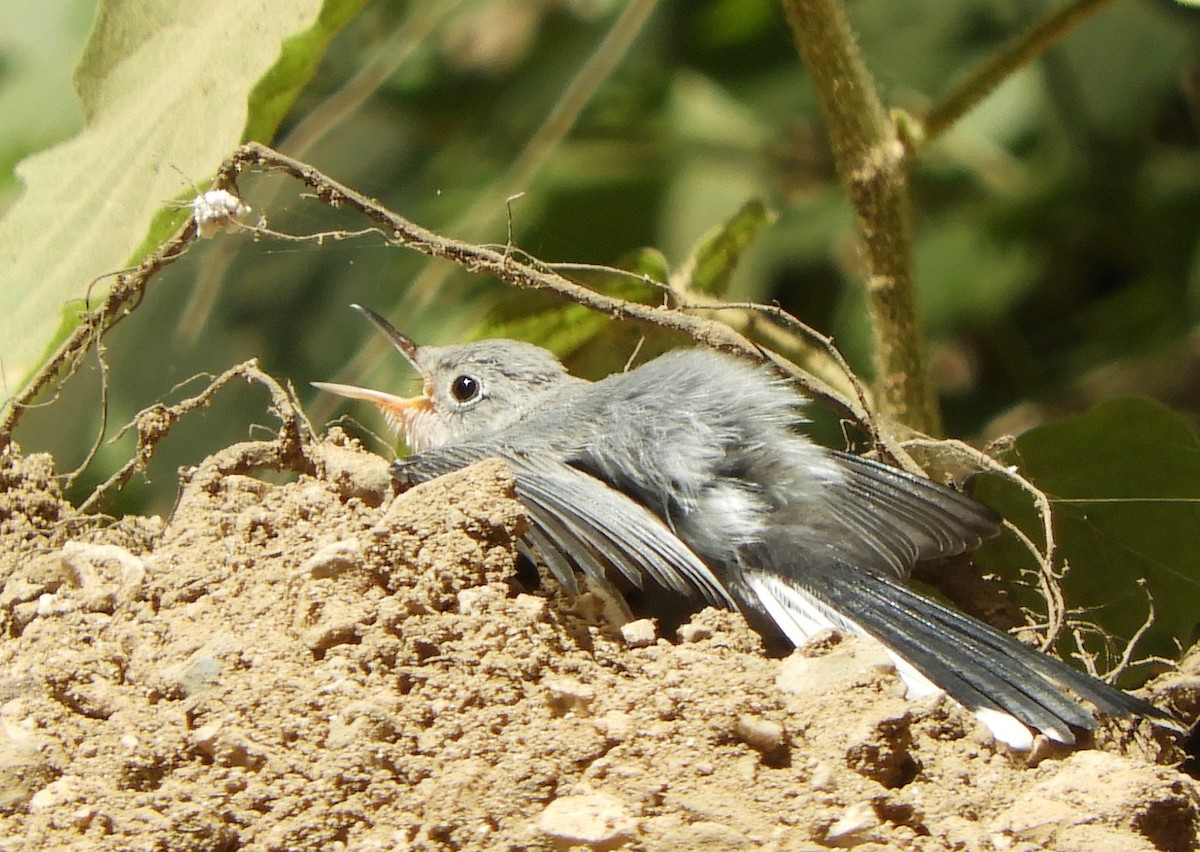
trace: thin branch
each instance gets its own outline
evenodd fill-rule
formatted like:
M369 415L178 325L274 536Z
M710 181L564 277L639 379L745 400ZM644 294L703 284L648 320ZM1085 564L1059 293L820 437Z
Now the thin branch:
M518 260L515 252L463 242L439 235L383 207L376 201L331 179L310 166L257 143L248 143L240 148L222 167L219 180L233 182L240 171L248 165L285 172L305 183L320 201L334 207L349 207L377 224L391 241L433 257L452 261L470 272L490 275L520 288L548 291L568 300L616 318L631 319L686 334L701 343L770 364L789 364L789 373L808 392L823 399L841 413L873 432L870 414L859 403L777 355L766 356L762 349L727 325L663 306L652 306L616 298L588 289L541 264Z
M1070 634L1078 650L1072 656L1083 664L1086 672L1091 676L1098 679L1102 677L1096 663L1096 656L1089 651L1083 633L1090 632L1098 636L1106 642L1109 638L1099 626L1090 622L1078 622L1072 621L1070 627Z
M374 56L339 89L314 106L276 146L293 157L302 158L318 143L356 111L429 39L441 24L463 4L463 0L444 0L438 3L412 4L405 19L375 52ZM188 301L181 312L176 335L189 345L200 335L222 288L225 275L234 258L235 250L232 243L224 242L205 253L199 265ZM256 196L257 203L265 209L271 208L274 196L268 188Z
M1031 482L1017 472L1016 468L1005 465L978 449L958 440L931 440L924 437L903 441L904 447L917 447L938 452L952 452L969 461L976 469L996 474L1015 484L1032 499L1042 525L1044 548L1040 550L1025 533L1009 521L1004 522L1005 528L1012 532L1031 554L1037 566L1037 584L1047 610L1046 632L1040 644L1041 650L1046 651L1055 646L1066 624L1066 609L1060 583L1066 569L1056 569L1057 551L1053 513L1048 496Z
M1076 26L1108 4L1113 0L1071 0L1004 44L983 62L967 74L931 107L924 119L908 129L909 145L918 150L926 147L945 132L1016 71L1028 64L1059 42Z
M104 356L105 348L103 342L97 341L95 349L99 377L100 397L99 401L100 421L96 430L95 437L88 451L76 469L62 476L62 486L64 490L70 487L90 465L98 453L104 441L104 436L107 430L109 414L109 369L107 361Z
M925 434L937 434L941 427L935 397L928 381L925 346L919 322L911 266L911 203L907 183L907 152L883 106L871 76L864 63L840 0L784 0L785 10L814 88L828 129L839 174L848 191L857 217L867 267L866 295L873 337L878 402L883 415Z
M121 428L110 441L117 441L132 429L136 429L138 438L136 451L131 459L104 482L97 486L79 508L81 513L89 513L109 490L123 487L135 473L146 469L161 442L180 419L191 412L207 407L213 396L233 379L238 378L267 387L272 399L271 409L282 422L278 437L271 444L276 445L272 457L278 460L293 460L287 467L296 467L296 460L307 458L305 448L315 440L311 426L304 417L294 399L274 378L261 370L255 358L229 369L211 380L208 386L198 394L173 405L157 403L139 412L132 421ZM300 467L310 468L314 465L310 462Z
M1154 600L1146 579L1139 579L1138 583L1144 590L1147 598L1148 610L1146 618L1142 624L1127 643L1116 666L1106 673L1105 679L1113 684L1126 670L1141 663L1133 661L1133 654L1137 646L1152 627L1156 619Z
M197 234L194 217L189 217L174 235L134 269L118 274L115 283L99 306L81 313L79 322L47 362L38 371L30 382L11 398L9 410L0 422L0 450L12 442L12 433L26 408L31 406L35 397L66 369L69 373L76 369L84 353L123 317L142 296L145 288L153 277L184 255Z

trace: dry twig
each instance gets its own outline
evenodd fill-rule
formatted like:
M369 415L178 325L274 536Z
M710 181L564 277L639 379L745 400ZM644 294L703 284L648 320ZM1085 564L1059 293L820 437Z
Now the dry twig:
M270 409L281 421L281 427L275 441L251 443L263 449L259 455L233 467L290 469L312 472L315 468L307 450L315 439L314 431L304 416L293 394L286 390L270 375L262 371L255 358L227 370L214 378L202 392L173 405L157 403L139 412L132 421L121 428L111 440L116 441L135 428L137 432L137 447L132 458L93 491L80 507L80 513L91 512L110 489L123 487L136 472L144 472L155 454L158 445L183 416L206 407L217 392L236 377L264 386L271 395Z

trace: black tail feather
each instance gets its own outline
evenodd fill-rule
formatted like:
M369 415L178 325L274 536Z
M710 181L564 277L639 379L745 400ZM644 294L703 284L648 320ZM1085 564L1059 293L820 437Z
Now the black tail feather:
M1027 646L1011 636L920 595L891 578L833 561L821 565L805 564L802 569L765 571L785 608L815 607L824 613L835 612L847 627L874 637L961 704L973 711L987 710L1006 714L1060 742L1074 743L1072 728L1092 729L1097 722L1085 701L1107 715L1165 716L1162 710Z

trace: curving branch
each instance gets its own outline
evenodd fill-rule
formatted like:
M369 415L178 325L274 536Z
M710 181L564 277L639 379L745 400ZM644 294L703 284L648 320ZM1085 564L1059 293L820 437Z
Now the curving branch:
M1113 0L1071 0L1007 42L979 65L965 75L930 108L923 121L910 126L911 138L905 141L915 150L921 150L940 136L1015 72L1031 62L1056 44L1078 24L1109 4Z

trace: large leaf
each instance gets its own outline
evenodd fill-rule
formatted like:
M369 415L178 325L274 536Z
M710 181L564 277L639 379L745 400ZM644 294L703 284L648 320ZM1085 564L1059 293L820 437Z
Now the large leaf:
M5 0L0 6L0 112L4 118L0 125L0 215L17 196L19 187L12 171L18 161L29 154L69 137L78 131L81 125L78 102L65 69L73 67L86 39L94 12L95 0L58 0L54 4L40 0Z
M209 0L203 3L179 3L168 0L102 0L75 77L86 128L71 140L27 158L17 167L26 191L0 224L0 258L6 274L0 293L0 368L6 390L15 391L40 363L48 349L74 325L73 317L88 292L94 300L106 291L104 277L138 261L182 220L183 211L155 218L173 199L192 195L191 181L204 181L249 132L261 139L275 129L299 89L311 76L330 38L366 0Z
M1036 428L1018 437L1010 459L1051 498L1060 555L1071 566L1063 584L1068 606L1088 608L1085 616L1121 642L1131 638L1147 615L1146 590L1153 596L1157 619L1138 651L1176 657L1175 641L1189 645L1200 622L1200 441L1183 418L1146 399L1120 399L1102 403L1086 413ZM1025 496L990 476L980 483L975 493L1024 529L1036 541L1041 541L1040 527ZM1001 540L981 554L983 561L993 567L1018 565L1028 561L1012 541Z

